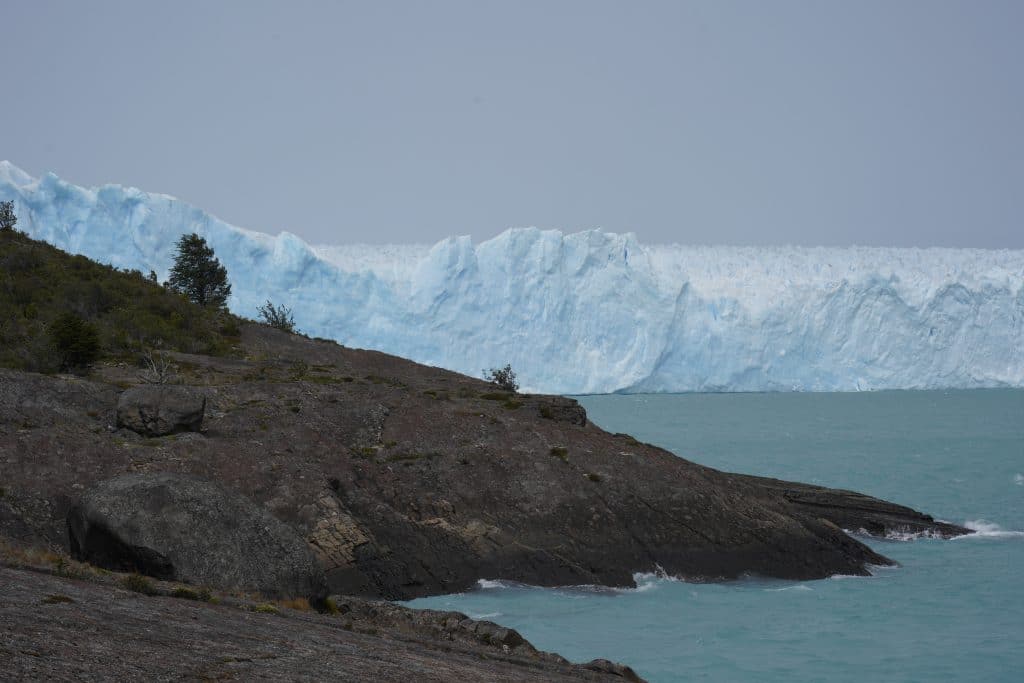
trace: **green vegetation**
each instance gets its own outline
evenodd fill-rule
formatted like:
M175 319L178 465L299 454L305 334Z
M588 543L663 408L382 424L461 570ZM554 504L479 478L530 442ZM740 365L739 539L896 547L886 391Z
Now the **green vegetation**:
M567 459L568 455L568 448L561 446L553 446L550 450L550 455L563 459Z
M504 402L513 400L511 393L503 392L492 392L482 394L478 397L484 400L496 401L500 401Z
M227 273L203 238L195 233L181 236L177 244L177 252L167 285L171 289L185 295L189 300L198 305L219 308L224 307L231 292L231 287L227 280Z
M214 599L209 588L194 589L186 587L176 587L171 594L173 597L195 601L210 602Z
M602 482L602 477L598 474L589 472L584 474L585 478L592 482L597 483Z
M137 270L124 271L70 254L13 230L2 230L0 238L0 366L39 372L54 372L84 366L93 361L113 358L137 360L141 352L151 348L212 355L226 355L237 341L240 319L213 307L201 307L151 281Z
M61 371L86 368L98 359L100 351L98 335L95 326L71 312L63 312L50 325L48 332L53 346L59 359L59 367Z
M13 201L4 201L0 203L0 231L14 231L17 220L17 216L15 215Z
M512 369L509 363L503 368L492 368L488 371L484 371L484 378L505 391L515 393L519 387L516 377L516 373Z
M75 601L68 596L61 594L51 594L42 599L41 603L47 605L67 603L74 603Z
M273 605L268 603L261 603L252 608L252 611L259 613L275 614L279 614L279 610Z
M264 305L257 308L261 320L272 327L290 333L295 333L295 324L291 309L284 306L285 305L276 306L268 299Z
M124 578L123 582L126 588L132 591L151 596L159 594L155 585L148 577L135 573Z

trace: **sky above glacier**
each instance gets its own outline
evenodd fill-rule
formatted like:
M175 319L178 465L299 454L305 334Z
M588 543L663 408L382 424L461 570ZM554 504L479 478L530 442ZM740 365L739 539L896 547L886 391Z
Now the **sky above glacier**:
M456 233L484 240L512 226L634 232L647 243L1024 247L1024 3L1014 1L710 2L281 2L177 0L173 2L4 2L1 10L4 105L0 110L0 155L34 175L51 171L76 184L119 183L177 196L237 225L272 233L286 229L313 243L433 242Z

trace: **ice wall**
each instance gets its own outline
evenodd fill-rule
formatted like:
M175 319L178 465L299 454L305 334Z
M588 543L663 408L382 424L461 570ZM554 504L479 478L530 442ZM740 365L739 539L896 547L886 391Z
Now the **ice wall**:
M313 248L287 232L274 237L237 228L172 197L112 185L85 190L49 174L35 180L7 162L0 162L0 199L14 199L20 228L61 248L118 266L167 275L177 237L193 230L206 238L227 268L233 288L230 309L249 318L266 299L292 307L299 329L355 347L373 348L477 376L486 368L512 363L525 389L565 393L628 391L763 391L1024 386L1024 251L948 249L686 247L641 245L632 235L514 229L477 245L467 237L451 237L431 247L347 245Z

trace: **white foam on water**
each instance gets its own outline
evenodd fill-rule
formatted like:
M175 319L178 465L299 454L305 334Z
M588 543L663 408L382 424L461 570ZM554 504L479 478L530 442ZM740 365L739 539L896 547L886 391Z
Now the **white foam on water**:
M636 586L633 588L623 588L617 589L618 592L629 593L641 593L656 589L660 583L671 579L664 574L652 573L638 573L633 576Z
M1024 538L1024 531L1012 530L1006 530L997 524L989 522L985 520L980 519L978 520L967 520L964 524L965 527L975 532L975 533L958 537L953 540L976 538Z
M858 530L843 529L844 532L852 536L862 536L874 539L878 539L890 541L903 542L913 541L923 539L933 539L944 540L950 538L935 530L928 530L913 532L893 529L888 531L882 536L874 534L863 528L856 529Z
M923 539L935 539L942 540L947 538L940 533L934 530L928 530L917 532L891 530L886 532L884 539L894 541L905 542Z
M813 591L814 589L804 584L798 584L798 585L782 587L780 588L767 588L763 590L770 592L788 592L792 591L805 592Z
M650 591L655 589L660 585L667 582L682 582L683 579L668 574L660 565L656 565L656 572L641 572L633 574L633 579L636 586L631 588L615 588L614 591L621 593L641 593Z
M1018 473L1014 476L1014 483L1019 486L1024 486L1024 474Z
M491 613L476 614L470 613L469 615L472 619L479 620L488 620L500 617L504 614L500 612L489 612Z
M478 588L482 590L508 588L512 586L509 583L501 580L478 579L477 584Z

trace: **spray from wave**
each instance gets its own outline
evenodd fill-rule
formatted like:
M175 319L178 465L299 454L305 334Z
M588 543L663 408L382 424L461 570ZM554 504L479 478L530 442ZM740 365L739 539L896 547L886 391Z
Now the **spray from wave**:
M984 538L1024 538L1024 531L1012 530L1006 530L997 524L980 519L978 520L967 520L963 525L976 533L959 537L957 539Z

